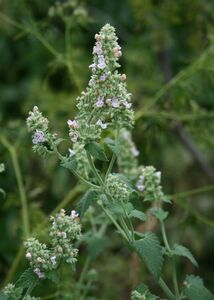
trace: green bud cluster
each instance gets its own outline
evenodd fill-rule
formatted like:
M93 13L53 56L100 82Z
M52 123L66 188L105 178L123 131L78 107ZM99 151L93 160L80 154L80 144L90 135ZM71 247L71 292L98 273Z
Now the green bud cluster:
M120 173L121 173L125 174L128 178L132 180L136 179L137 176L139 172L138 167L138 162L137 157L139 154L139 152L136 147L132 139L130 131L126 130L127 129L123 129L120 131L119 142L121 149L120 154L118 157L118 165Z
M115 29L108 24L101 29L100 33L95 35L96 43L93 49L94 58L93 59L93 64L89 66L92 70L92 75L87 88L77 100L78 113L74 121L70 121L69 127L71 140L75 143L78 140L83 142L84 144L92 140L96 140L100 138L102 133L107 127L120 128L132 128L134 117L130 102L131 94L127 93L125 79L126 81L126 74L121 74L115 69L119 67L118 60L122 54L121 49L117 42L117 38L115 34Z
M74 211L71 212L71 216L69 216L65 215L65 211L63 208L55 217L51 216L52 226L50 231L50 235L54 249L54 251L58 257L63 259L68 263L74 264L76 262L76 258L79 250L74 248L73 245L74 240L79 239L81 234L81 226L80 226L78 218L77 219L78 214Z
M26 257L29 261L30 262L30 266L32 267L34 272L36 273L39 278L44 278L45 276L45 272L46 272L55 268L56 268L56 266L51 260L52 254L51 256L51 251L48 249L46 244L44 244L40 243L37 239L33 238L29 238L25 243L24 245L26 250Z
M139 292L135 290L135 292L134 290L131 294L131 300L146 300L145 296L140 293Z
M117 175L109 174L106 180L106 189L108 193L111 197L114 202L121 202L125 203L128 202L130 193L130 190L126 183L122 182L118 177Z
M73 246L74 241L80 238L81 230L81 226L79 223L78 214L73 210L70 216L66 215L64 208L55 216L51 216L52 225L50 230L51 246L49 249L46 244L40 243L37 239L33 238L29 238L24 244L26 251L26 257L29 261L30 265L35 273L40 278L45 278L47 272L56 269L61 261L64 261L73 265L77 259L78 249L75 249Z
M161 182L161 172L156 170L153 166L145 166L147 167L142 167L141 171L141 175L140 175L136 184L137 189L141 192L143 192L145 202L146 201L159 201L163 200L164 196L162 189Z
M9 299L14 300L21 299L22 294L22 290L23 291L21 287L17 288L14 284L9 283L8 285L4 287L3 291L2 291L5 296L9 297Z
M86 151L84 148L84 145L78 142L76 142L75 144L74 142L73 149L75 157L75 161L77 162L77 167L76 169L79 174L83 177L87 179L88 179L89 171L88 161Z
M68 0L66 1L56 1L56 3L49 8L48 13L49 17L53 18L54 17L59 17L63 19L66 17L68 17L72 14L77 17L81 17L79 16L85 17L87 16L87 12L83 6L76 0Z

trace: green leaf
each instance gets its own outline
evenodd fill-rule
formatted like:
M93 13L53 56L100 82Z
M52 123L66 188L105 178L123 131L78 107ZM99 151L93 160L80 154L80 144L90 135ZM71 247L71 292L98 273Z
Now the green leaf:
M72 159L68 159L62 162L61 165L63 167L68 169L72 171L76 169L77 165L77 163L75 159L74 158Z
M168 212L163 210L164 209L158 208L152 208L148 210L150 211L149 212L153 215L158 219L161 221L163 221L167 218L168 214Z
M95 259L96 258L103 252L106 247L108 243L108 239L105 237L100 236L96 235L87 239L88 247L88 254L91 259Z
M106 144L111 151L116 155L120 155L119 154L121 150L121 146L118 141L116 144L116 141L109 138L106 138L105 140Z
M154 233L149 232L144 235L144 238L138 240L134 242L134 247L136 251L143 260L147 267L153 275L157 278L159 278L161 272L163 261L163 255L161 246L159 241L157 237Z
M52 270L46 273L46 278L50 280L54 283L56 283L56 284L60 282L60 278L59 274L56 270Z
M127 212L127 214L130 214L133 209L133 207L131 203L125 203L124 202L123 207L121 203L109 203L107 206L109 210L117 216L121 216L125 217ZM126 214L125 212L126 210Z
M180 256L183 256L189 259L192 263L193 264L197 267L198 267L198 263L197 262L192 254L189 249L181 245L176 244L174 245L173 254Z
M82 218L84 214L88 209L90 206L94 204L98 194L96 191L89 189L82 197L79 202L78 207L77 209L80 214L80 218Z
M85 146L86 151L92 156L97 159L103 161L108 161L103 145L100 144L96 142L89 142L91 143L87 143Z
M138 210L134 209L134 211L133 209L129 215L129 217L136 218L142 221L147 221L147 217L146 214Z
M200 277L192 275L188 275L186 278L186 287L184 290L184 295L190 300L214 300L214 297L208 289L204 286L203 281Z
M33 288L37 285L39 284L39 279L37 275L35 274L31 268L29 268L25 270L20 277L17 282L17 286L19 286L23 288Z
M149 291L149 289L146 285L142 283L143 284L138 285L135 289L137 291L142 295L143 295L145 300L155 300L159 298L153 294Z

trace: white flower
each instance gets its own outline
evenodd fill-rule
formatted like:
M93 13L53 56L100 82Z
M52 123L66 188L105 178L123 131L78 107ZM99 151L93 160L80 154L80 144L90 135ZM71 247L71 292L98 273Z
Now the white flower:
M100 108L103 107L104 103L103 99L104 97L103 96L99 96L98 99L97 103L96 101L96 106Z
M140 192L143 192L145 188L143 184L140 183L142 182L137 182L136 187Z
M132 147L131 150L132 153L134 157L137 157L139 154L138 148L137 150L136 147Z
M78 134L74 132L71 134L71 140L73 143L77 142L78 136Z
M74 150L69 148L68 150L69 152L69 157L71 157L75 155L75 151Z
M26 258L30 260L32 257L31 253L29 252L27 252L25 256Z
M121 103L125 106L123 107L125 107L129 109L130 107L131 109L132 104L125 100Z
M78 217L80 215L74 210L72 210L71 213L71 218L74 219Z
M50 259L53 265L56 265L56 256L51 256L51 258Z
M68 120L67 123L70 128L74 128L75 129L79 128L79 125L77 121L75 120Z
M159 171L158 170L155 174L156 177L159 178L161 177L161 172Z
M102 129L106 129L107 128L107 124L102 122L100 119L99 119L96 124L100 126Z
M36 275L40 278L44 278L45 276L46 275L42 272L41 272L39 268L37 268L33 270Z
M67 238L67 236L66 232L61 232L61 236L65 239Z
M112 106L115 108L118 108L119 107L119 103L117 98L113 98L112 102Z

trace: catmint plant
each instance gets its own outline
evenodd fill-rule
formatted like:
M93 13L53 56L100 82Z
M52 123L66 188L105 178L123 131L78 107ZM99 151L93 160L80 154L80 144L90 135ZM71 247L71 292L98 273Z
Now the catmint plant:
M131 95L126 88L126 75L118 73L119 62L122 52L113 27L107 23L95 37L95 44L93 48L93 60L90 66L91 74L86 90L77 99L77 114L75 118L67 121L71 146L68 150L69 155L59 153L58 144L62 141L49 131L49 123L36 106L30 114L27 123L28 128L32 135L33 149L40 154L55 153L61 161L61 165L67 168L83 182L89 189L84 197L84 201L88 203L89 197L93 197L95 201L89 201L100 208L106 216L114 225L118 232L125 240L131 249L138 254L141 260L162 290L166 298L172 300L188 299L192 300L198 299L196 291L200 291L200 300L214 299L211 293L204 287L203 282L199 277L191 275L186 277L185 285L177 276L176 264L177 256L182 256L188 259L197 267L197 262L189 250L180 244L170 245L165 228L165 220L169 214L164 209L164 203L171 203L163 191L161 183L161 173L152 166L140 166L137 159L139 153L131 137L131 130L134 124L134 117L131 100ZM144 206L145 201L151 202L150 214L154 215L159 222L162 239L162 243L154 232L141 233L135 230L133 219L137 219L141 222L148 220ZM150 292L147 286L141 284L132 292L131 299L158 299L159 297ZM69 233L64 228L53 242L57 260L60 256L59 247L65 247L64 240ZM164 262L171 264L172 282L166 282L162 277ZM96 160L109 162L104 177L96 167ZM111 160L107 157L105 146L112 152ZM69 262L66 250L62 256ZM115 168L117 163L118 172L113 172L113 168ZM59 224L54 220L55 227Z
M31 111L27 120L27 126L32 135L33 150L44 157L54 153L59 159L61 166L70 170L79 180L85 184L87 190L81 200L81 207L80 216L82 221L84 214L91 219L91 209L97 213L104 215L107 220L115 226L116 231L125 241L130 250L138 254L141 261L147 268L155 283L161 288L162 292L158 297L143 283L135 287L131 295L132 300L145 300L160 299L161 295L164 299L177 300L185 299L194 300L209 300L214 299L213 295L204 286L202 279L193 275L187 275L184 282L184 276L178 278L176 265L178 257L186 258L197 267L197 263L194 257L188 249L182 245L177 244L171 245L168 238L165 226L165 221L169 214L164 205L170 205L170 200L164 193L161 182L162 173L151 166L140 166L136 157L140 154L131 138L131 130L134 125L134 114L132 109L131 96L126 87L126 75L119 73L119 59L122 54L114 28L107 23L95 37L95 44L93 48L93 60L89 67L92 73L86 89L77 99L77 113L75 118L67 120L69 149L64 153L60 153L59 146L64 140L51 131L48 120L36 106ZM66 215L63 209L57 215L51 218L50 245L42 244L34 238L30 238L25 242L26 256L34 275L39 281L49 276L49 272L55 272L62 262L74 265L76 261L78 252L73 242L81 236L79 218L76 212L72 211L70 216ZM136 222L146 222L151 215L155 216L159 223L161 238L154 232L139 232L135 227ZM169 282L165 282L163 270L165 264L170 264L172 278ZM97 161L103 161L102 171L106 167L104 174L96 166ZM92 228L96 231L92 221ZM147 207L151 202L151 208Z

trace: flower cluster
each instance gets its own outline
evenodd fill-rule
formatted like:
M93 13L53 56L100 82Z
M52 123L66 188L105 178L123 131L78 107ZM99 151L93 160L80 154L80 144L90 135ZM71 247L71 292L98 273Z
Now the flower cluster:
M25 255L28 260L29 260L30 264L30 265L33 269L34 273L40 278L44 278L45 276L45 272L46 272L55 268L56 268L56 263L57 262L53 261L54 253L52 257L50 251L45 244L40 243L37 239L33 238L29 238L25 243L26 255Z
M120 47L117 42L117 38L115 34L115 29L108 24L101 29L100 33L95 35L96 42L93 51L93 63L89 67L92 71L92 75L87 88L77 100L78 114L74 120L69 120L68 122L70 138L72 142L80 141L85 144L87 141L99 139L101 136L102 131L109 127L118 128L132 128L134 118L130 100L131 94L127 92L125 82L126 78L125 74L119 74L115 69L119 67L118 60L122 53Z
M141 175L140 175L136 184L136 189L137 187L138 191L143 192L145 201L160 201L164 199L164 195L162 190L161 181L161 172L156 170L153 166L145 166L147 167L142 167L141 171Z
M139 152L136 147L133 141L132 142L131 134L128 130L124 129L120 131L119 142L121 149L122 147L122 151L121 151L119 156L118 157L118 165L120 172L121 173L125 174L129 179L136 179L137 176L139 172L138 168L138 164L137 157L139 154Z
M9 283L8 285L4 287L3 291L2 291L5 296L9 297L9 299L15 299L13 300L20 299L21 299L22 293L22 288L16 288L14 284ZM6 299L8 299L7 297Z
M60 258L65 259L66 262L72 264L76 262L76 258L79 250L74 248L73 245L74 240L79 239L80 237L81 231L81 227L79 223L78 214L74 211L72 211L70 216L65 215L65 211L63 208L55 217L51 217L52 224L50 232L50 235L56 256Z
M29 132L32 132L32 136L33 150L39 154L43 156L44 156L52 150L53 150L52 147L53 145L58 143L57 136L56 134L51 134L49 131L49 122L47 118L45 118L39 110L37 106L34 106L32 111L29 112L29 115L26 121L26 122Z
M79 223L78 214L73 209L70 216L66 215L64 210L62 209L55 217L51 216L52 225L50 230L51 244L51 248L48 248L46 244L41 244L38 240L34 238L30 238L25 242L26 256L35 274L40 278L45 278L46 272L50 271L57 268L60 261L64 260L68 263L74 264L78 253L78 249L75 249L73 246L74 241L80 238L81 228Z
M108 193L111 197L113 201L117 202L121 202L125 203L128 202L130 193L130 189L126 183L119 179L117 175L109 174L106 180L106 189Z

